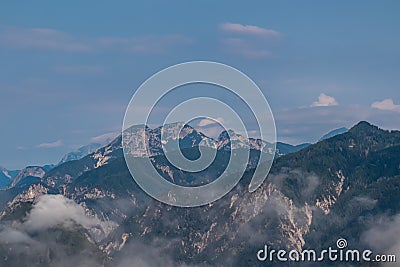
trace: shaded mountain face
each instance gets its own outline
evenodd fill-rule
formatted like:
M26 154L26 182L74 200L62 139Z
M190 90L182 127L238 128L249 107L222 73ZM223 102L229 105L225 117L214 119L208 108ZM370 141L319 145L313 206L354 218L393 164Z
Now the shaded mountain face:
M297 145L293 145L281 142L277 142L276 147L276 156L281 156L296 152L301 150L311 145L311 143L305 143ZM336 136L347 132L349 129L343 127L331 131L324 135L318 141L322 141Z
M0 166L0 190L10 185L12 181L18 173L20 171L16 170L8 170L5 168Z
M44 174L53 168L55 166L50 164L51 165L37 166L29 166L20 170L8 170L0 166L0 190L4 189L8 187L12 187L21 186L21 184L30 184L39 181L43 178Z
M275 249L318 249L333 246L338 238L346 238L352 248L367 248L383 253L397 247L398 240L386 240L391 242L374 247L374 234L385 228L395 226L400 212L400 131L383 131L365 122L361 122L345 133L309 146L297 152L277 158L264 184L253 193L247 192L253 169L250 164L238 185L222 199L205 206L193 208L172 207L156 201L141 190L132 179L122 156L121 136L110 144L79 160L65 163L48 172L41 181L17 190L13 188L0 192L0 199L4 204L1 220L4 225L13 229L12 221L22 220L22 228L27 226L23 222L32 218L32 212L23 210L24 205L42 208L46 203L39 196L51 194L61 195L80 205L89 218L97 218L104 227L79 227L72 231L68 226L65 232L67 237L77 234L94 245L101 266L123 266L134 263L151 265L178 266L182 264L221 266L262 266L266 264L257 261L256 252L267 244ZM154 147L152 158L156 166L165 179L188 183L192 178L171 166L162 154L158 154L160 142L158 130L146 129ZM227 140L222 135L216 142L220 158L219 167L232 151L225 149L227 143L236 144L233 140ZM186 144L199 144L204 136L188 128L182 138ZM256 160L263 142L255 140L250 160ZM212 168L203 174L207 183L218 171ZM41 237L42 233L23 232L31 239L48 240ZM198 151L197 145L185 147L187 154L195 156ZM0 252L7 247L3 230L0 234ZM73 215L68 219L88 226L80 219ZM64 229L66 225L53 225L51 229ZM63 249L68 249L71 245L68 241ZM34 255L24 254L27 259ZM68 210L67 214L76 214ZM51 256L46 258L51 263Z

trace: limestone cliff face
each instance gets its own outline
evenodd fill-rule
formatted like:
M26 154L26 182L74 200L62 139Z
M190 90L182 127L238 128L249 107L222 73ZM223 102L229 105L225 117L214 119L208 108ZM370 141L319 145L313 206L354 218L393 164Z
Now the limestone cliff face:
M332 207L336 202L342 193L345 180L346 179L341 170L340 170L336 173L338 180L339 181L332 181L332 185L327 188L326 189L326 193L324 194L318 199L317 200L315 205L321 209L326 215L330 213L330 207ZM347 191L349 188L348 186Z
M97 218L106 224L102 227L85 232L87 239L110 260L115 260L138 244L145 244L161 253L173 255L175 261L195 264L207 262L213 265L222 265L222 259L231 259L230 265L242 266L249 260L255 259L254 253L266 243L277 249L282 248L302 250L310 246L333 245L331 238L346 237L353 238L352 244L358 244L361 234L378 215L400 213L398 194L400 183L400 133L384 131L362 123L343 134L320 142L295 153L281 157L275 161L270 174L262 186L252 193L247 190L253 168L249 167L237 186L222 199L201 207L191 208L178 208L159 203L147 195L135 184L122 157L122 137L118 137L112 143L77 161L65 163L48 172L39 182L18 189L12 188L0 192L0 197L6 201L1 218L17 212L19 204L34 202L42 194L61 194L83 207L87 216ZM150 159L166 180L173 182L186 178L194 178L173 167L158 153ZM179 138L187 138L186 144L199 144L203 139L202 135L187 126ZM233 144L241 146L249 145L257 151L268 149L268 144L254 140L246 142L236 135ZM147 129L154 146L154 154L160 149L159 129ZM226 140L222 136L220 146L214 142L218 150L229 155ZM131 142L137 142L137 149L131 153L142 153L139 141L127 136ZM201 173L201 178L214 175L218 170ZM176 136L171 128L170 136ZM39 169L37 175L42 175Z
M18 174L13 180L10 186L10 187L14 187L16 185L23 179L27 177L34 177L43 178L46 172L45 171L43 168L44 167L36 166L29 166L31 167L27 167L21 170Z

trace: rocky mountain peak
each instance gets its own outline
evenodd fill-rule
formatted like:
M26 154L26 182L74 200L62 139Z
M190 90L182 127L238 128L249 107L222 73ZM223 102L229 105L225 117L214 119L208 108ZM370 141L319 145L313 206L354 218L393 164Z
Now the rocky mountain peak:
M15 177L10 186L12 187L19 183L19 182L25 178L30 177L32 177L43 178L46 173L45 169L43 167L39 166L30 166L21 170L16 177Z
M356 134L368 135L376 133L385 130L380 129L380 128L365 121L361 121L350 129L349 132Z
M267 242L271 247L301 250L310 247L318 249L334 245L338 237L346 237L352 245L360 244L360 236L376 221L389 214L398 214L400 210L398 196L400 181L400 145L400 133L396 131L388 132L361 123L358 133L350 132L319 142L292 154L279 157L275 162L268 177L260 188L252 193L248 192L247 182L251 177L251 166L236 187L224 197L214 203L191 209L176 208L159 203L145 194L132 179L121 153L121 135L108 145L81 159L63 164L50 171L42 181L22 188L10 188L0 191L0 197L8 208L3 213L9 218L21 218L25 217L24 203L29 204L43 194L61 194L79 204L85 211L86 215L112 224L111 232L105 231L106 239L90 240L94 248L114 261L123 253L130 253L137 243L147 244L150 249L155 245L170 255L179 263L199 263L208 258L213 266L224 266L223 259L232 258L232 266L253 266L254 253ZM151 157L162 176L179 184L184 180L190 185L196 185L196 177L170 166L163 155ZM186 134L182 136L187 145L197 144L204 136L192 128L184 127ZM162 129L144 128L149 138L161 147L160 133ZM219 172L218 168L209 168L199 175L208 184ZM246 142L252 147L270 148L270 144L258 139L250 139ZM215 167L222 166L230 154L219 150ZM233 132L230 142L235 146L243 137ZM0 249L8 249L9 243L2 243ZM228 140L225 134L215 142ZM131 136L126 135L127 141L136 141ZM255 152L250 159L257 160ZM90 231L100 231L95 226ZM85 233L82 229L74 232ZM15 254L21 258L23 253ZM36 232L31 238L37 238ZM88 235L82 235L84 241ZM166 130L174 131L173 127Z

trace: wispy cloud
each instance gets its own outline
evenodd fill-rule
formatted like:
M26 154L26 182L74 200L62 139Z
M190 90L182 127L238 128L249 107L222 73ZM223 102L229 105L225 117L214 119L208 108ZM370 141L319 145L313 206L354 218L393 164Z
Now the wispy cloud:
M320 107L333 106L337 106L338 104L338 103L334 97L326 95L327 94L321 93L318 98L318 101L312 103L311 106L312 107Z
M222 40L222 43L225 49L224 50L228 51L228 52L242 56L246 58L253 59L267 58L271 56L270 52L264 48L257 47L257 46L246 40L238 38L226 38Z
M46 143L42 143L36 146L39 148L55 148L60 147L64 144L63 143L61 140L58 140L58 141Z
M193 40L184 36L175 34L167 35L160 36L152 35L136 37L121 38L109 37L102 38L99 40L99 44L105 47L116 47L124 50L129 52L140 53L160 53L164 52L174 46L178 46L185 45L193 43Z
M64 65L62 66L55 66L53 69L55 72L65 74L96 74L101 73L105 70L104 69L102 66L96 65Z
M277 31L253 25L244 25L236 23L223 23L219 25L219 30L228 36L223 37L221 41L222 46L224 51L244 57L250 59L264 59L270 57L271 53L267 49L267 45L274 41L281 40L282 34Z
M120 134L122 133L118 132L110 132L108 133L107 133L93 137L89 140L92 142L99 143L103 145L109 143Z
M6 46L21 48L29 48L38 49L53 50L75 52L84 52L91 51L92 47L86 43L82 42L63 32L54 29L46 28L29 28L7 27L0 27L0 44Z
M220 30L225 31L223 32L238 34L250 35L265 38L280 38L281 34L278 32L274 30L252 25L244 25L237 23L223 23L219 25Z
M371 107L374 108L382 110L386 110L400 112L400 105L395 104L393 100L391 99L386 99L384 100L375 102L371 104Z
M25 49L35 49L55 51L74 52L86 52L112 50L124 51L134 53L162 53L176 46L187 45L193 43L193 40L185 36L178 34L153 35L126 37L110 37L106 36L90 37L74 36L58 30L50 28L23 28L7 26L2 26L0 29L0 45L7 47Z

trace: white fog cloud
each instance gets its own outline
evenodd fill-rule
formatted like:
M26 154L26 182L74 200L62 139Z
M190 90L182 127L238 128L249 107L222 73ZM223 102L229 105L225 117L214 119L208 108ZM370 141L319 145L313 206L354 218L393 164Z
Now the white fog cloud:
M26 233L13 228L5 227L0 233L0 242L12 244L19 243L32 243L33 241Z
M28 230L42 230L57 226L70 227L76 224L88 229L101 225L101 221L96 217L90 217L86 215L84 208L73 201L61 195L42 195L34 205L25 222L24 225Z
M384 217L380 218L375 222L373 227L368 230L363 234L362 238L366 244L367 244L373 249L375 253L389 253L397 255L400 255L400 239L398 238L400 235L400 213L395 216L391 217ZM388 264L388 266L399 266L395 264L392 265Z

